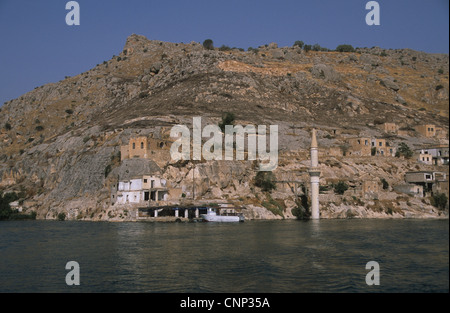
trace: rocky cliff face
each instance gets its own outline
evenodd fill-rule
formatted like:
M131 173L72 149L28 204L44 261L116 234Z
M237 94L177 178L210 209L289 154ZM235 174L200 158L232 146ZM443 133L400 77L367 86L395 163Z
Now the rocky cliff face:
M435 55L409 50L360 49L353 53L303 51L297 47L278 47L272 44L247 52L234 49L226 51L204 49L200 43L179 44L148 40L144 36L130 35L122 52L85 73L39 87L3 105L0 112L0 188L5 191L23 191L25 209L38 211L38 218L53 218L61 211L69 212L69 218L102 219L118 215L110 205L109 183L120 167L120 148L133 136L150 134L156 138L166 137L171 126L182 123L191 128L193 116L201 116L203 125L218 124L223 113L233 112L239 124L266 125L275 124L279 126L279 166L274 172L278 181L305 180L305 170L308 166L309 131L313 127L318 129L319 146L324 153L330 148L343 146L346 137L362 135L388 138L394 146L403 141L413 148L426 144L448 143L448 55ZM195 188L198 198L228 200L248 208L248 218L292 217L290 210L295 206L293 186L281 183L270 195L254 185L255 167L252 161L221 161L179 164L167 159L155 160L163 177L189 193L193 184L192 177L196 177ZM428 168L411 160L381 157L361 159L323 154L320 160L323 184L327 184L334 179L362 180L368 171L394 184L402 182L405 171ZM411 129L416 125L430 123L442 128L447 135L440 139L422 137ZM334 200L324 207L323 217L347 216L341 212L345 206L358 207L353 203ZM408 135L387 134L378 126L385 122L393 122L409 131ZM404 210L434 210L428 203L413 205L398 205L400 215L405 217ZM373 213L383 206L367 203L359 206ZM348 216L365 216L357 210ZM395 199L402 195L389 195Z

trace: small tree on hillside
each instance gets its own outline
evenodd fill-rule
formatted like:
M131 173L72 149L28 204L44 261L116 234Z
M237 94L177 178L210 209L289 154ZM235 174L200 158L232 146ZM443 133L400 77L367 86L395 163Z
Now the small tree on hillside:
M298 46L301 50L303 48L304 44L304 42L302 41L295 41L294 45L292 46Z
M448 200L447 196L443 193L435 193L431 199L431 201L432 205L439 209L444 210L447 204Z
M336 51L341 52L354 52L355 50L352 45L344 44L337 46Z
M214 50L214 48L213 41L210 39L206 39L203 43L203 47L208 50Z
M336 194L343 195L344 193L349 187L344 181L339 181L334 187L334 191Z
M403 156L408 159L412 157L414 153L413 152L407 144L402 142L399 146L395 155L397 157Z
M233 113L227 112L222 116L222 120L218 125L223 133L225 132L225 126L228 125L234 125L235 117L235 116Z
M255 179L255 186L259 187L264 191L270 191L276 189L275 179L275 175L270 171L259 171L256 176Z
M389 183L385 180L387 179L381 178L382 188L385 190L389 189Z
M299 196L300 197L296 199L296 207L291 210L291 213L295 216L300 220L309 219L311 215L310 207L310 203L309 203L307 194L306 189L303 185L302 187L303 195Z

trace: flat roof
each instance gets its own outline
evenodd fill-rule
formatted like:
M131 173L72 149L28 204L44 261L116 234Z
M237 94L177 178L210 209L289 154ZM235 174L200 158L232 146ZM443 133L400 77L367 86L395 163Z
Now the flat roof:
M432 173L436 174L437 173L442 174L446 174L445 172L435 171L411 171L409 172L404 173L407 174L422 173Z

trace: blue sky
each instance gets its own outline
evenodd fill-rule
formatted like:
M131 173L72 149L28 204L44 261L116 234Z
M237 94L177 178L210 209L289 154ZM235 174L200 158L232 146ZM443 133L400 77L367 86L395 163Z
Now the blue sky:
M121 51L128 36L134 33L143 35L150 39L174 42L201 42L210 37L216 46L225 45L247 49L272 42L277 42L279 46L290 46L297 40L333 49L340 44L350 44L356 47L408 48L433 53L449 53L449 0L380 0L380 26L368 26L365 22L367 1L357 0L317 0L313 1L289 0L168 0L164 1L146 0L79 0L80 10L80 26L66 26L65 16L69 11L65 9L66 0L0 0L0 105L29 91L38 86L81 73L110 58Z

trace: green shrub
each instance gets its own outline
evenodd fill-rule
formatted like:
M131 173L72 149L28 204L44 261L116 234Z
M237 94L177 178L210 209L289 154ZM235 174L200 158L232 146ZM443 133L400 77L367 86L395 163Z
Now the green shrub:
M105 178L108 176L112 169L112 166L109 164L108 164L105 169L104 175L105 173Z
M443 85L437 85L435 88L436 92L437 91L444 88Z
M228 125L233 125L235 120L235 116L234 114L229 112L225 112L222 117L222 121L220 122L218 126L219 126L222 132L225 132L225 126Z
M7 124L6 122L4 128L7 130L11 130L12 128L11 124L7 122Z
M206 39L203 43L203 47L208 50L214 50L214 48L213 41L210 39Z
M275 175L270 171L259 171L255 177L254 185L261 188L263 192L264 191L269 191L276 189L275 179Z
M431 204L437 208L444 210L447 204L448 200L447 196L443 193L437 193L433 195L431 199Z
M356 50L351 46L353 45L343 44L341 45L340 45L336 47L336 51L341 52L353 52Z
M443 69L439 69L438 72L439 74L443 74L444 72L444 70Z
M346 190L348 190L349 186L343 181L339 181L334 187L334 191L336 194L343 195Z
M223 45L218 49L221 51L230 51L231 49L229 46Z
M57 216L57 219L60 221L64 221L66 217L66 214L64 212L60 212Z
M407 144L402 142L399 146L395 155L397 157L403 156L408 159L412 157L414 153Z
M21 196L24 194L20 193L18 196L15 192L11 192L4 195L3 196L0 192L0 220L15 220L32 219L36 219L36 212L33 211L29 214L24 214L20 213L16 210L14 210L10 207L10 203L19 199L19 195Z
M312 46L312 50L315 51L321 51L321 46L319 44L315 44Z
M301 220L305 219L309 219L311 215L309 201L308 202L308 197L306 194L306 188L302 187L304 194L298 198L300 198L300 200L297 199L296 202L297 206L291 210L291 212L296 218Z
M389 188L389 183L383 178L381 178L382 187L385 191L386 190Z
M7 198L6 200L0 192L0 220L5 220L9 219L13 211L10 206L9 203L10 202Z
M304 42L302 41L295 41L294 45L292 46L297 46L302 49L304 45Z
M264 201L262 204L263 206L274 214L277 215L281 215L279 216L284 217L283 211L284 211L283 205L282 205L274 199L270 198L269 201Z

